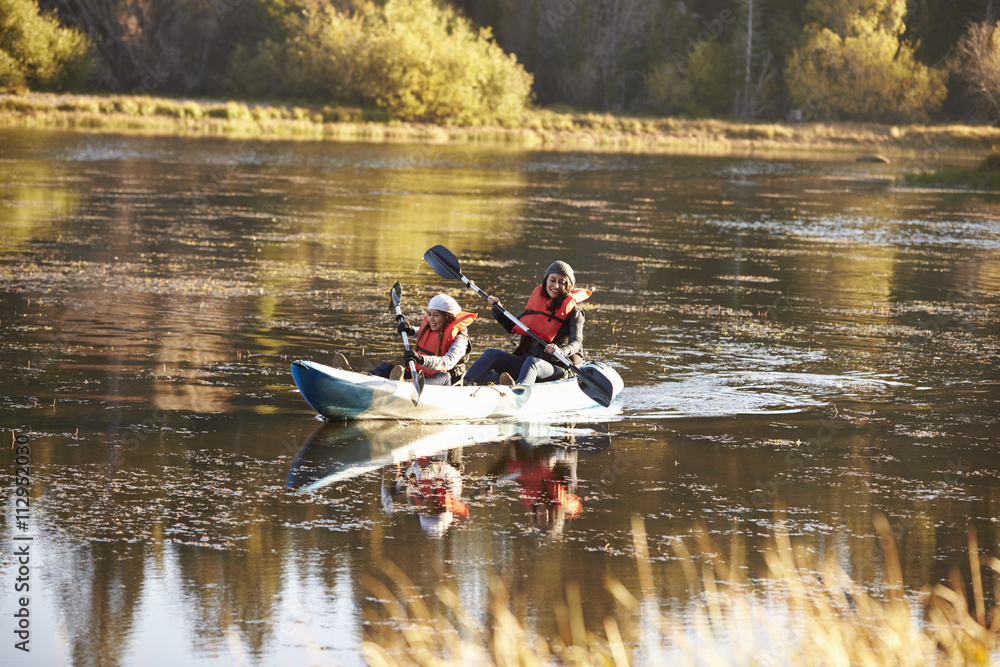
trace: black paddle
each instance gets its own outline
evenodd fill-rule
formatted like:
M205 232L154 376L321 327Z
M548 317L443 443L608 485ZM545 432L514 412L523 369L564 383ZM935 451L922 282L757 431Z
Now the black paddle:
M401 296L401 286L398 280L391 290L391 309L394 309L396 322L400 323L405 320L400 308ZM413 384L416 390L417 398L413 401L415 406L419 401L425 379L422 371L418 372L415 367L414 361L410 360L409 367ZM407 332L401 332L404 349L406 351L410 350Z
M586 395L605 407L609 406L614 396L613 383L595 367L589 367L585 370L574 365L558 351L553 355L579 378L578 385ZM462 274L457 258L445 246L437 245L425 252L424 259L436 273L445 278L458 279L485 299L489 300L489 295ZM532 332L513 315L501 306L497 305L502 314L517 325L541 345L545 346L549 343Z

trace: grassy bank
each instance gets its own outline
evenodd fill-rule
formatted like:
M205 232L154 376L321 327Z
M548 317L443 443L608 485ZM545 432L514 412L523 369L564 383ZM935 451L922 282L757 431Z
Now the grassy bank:
M914 186L947 187L955 187L985 190L1000 190L1000 152L995 150L988 155L973 169L968 169L949 166L933 170L906 174L904 180L906 184Z
M986 126L903 126L839 123L750 123L633 116L548 109L532 110L517 127L451 127L389 120L372 111L350 107L112 95L65 95L29 93L25 94L0 94L0 127L40 128L157 135L310 140L506 144L549 149L624 150L643 152L671 152L820 151L930 158L951 155L981 155L1000 142L1000 129Z

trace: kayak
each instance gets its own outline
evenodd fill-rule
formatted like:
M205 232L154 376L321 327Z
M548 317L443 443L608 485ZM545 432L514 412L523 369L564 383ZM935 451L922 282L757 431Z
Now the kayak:
M386 419L435 421L538 417L565 412L605 410L582 390L575 375L556 381L527 385L450 386L426 385L418 397L412 381L398 381L331 367L309 361L296 360L290 365L293 379L304 399L317 413L328 419ZM592 362L580 367L584 370L590 367L609 379L616 397L623 387L623 380L614 369L604 363Z
M514 438L535 447L545 443L581 440L593 447L592 441L608 439L608 435L585 426L558 426L545 424L498 422L477 424L423 423L369 420L363 421L324 423L304 443L290 467L286 483L288 489L307 494L393 465L430 457L438 457L467 446L501 442Z

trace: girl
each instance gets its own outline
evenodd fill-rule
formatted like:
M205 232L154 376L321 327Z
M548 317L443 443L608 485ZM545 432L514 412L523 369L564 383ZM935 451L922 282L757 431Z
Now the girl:
M542 284L535 288L530 296L525 310L518 318L528 329L547 342L543 346L506 318L496 306L500 305L499 299L491 296L489 300L495 318L508 332L522 334L519 344L513 353L493 348L486 349L465 375L465 384L482 384L492 372L500 373L500 384L514 384L513 377L517 378L517 384L528 384L553 380L563 377L567 369L555 364L553 353L557 351L574 364L582 363L584 314L576 305L589 297L592 291L575 288L575 275L569 264L557 260L546 269Z
M466 328L476 319L476 314L462 311L456 300L445 294L439 294L430 299L426 314L417 331L404 320L400 321L397 331L407 333L411 341L411 349L404 354L403 360L405 365L412 359L418 372L423 371L426 384L439 385L449 385L457 383L465 373L467 360L471 352L470 340ZM409 369L385 361L370 372L374 375L395 380L411 379Z

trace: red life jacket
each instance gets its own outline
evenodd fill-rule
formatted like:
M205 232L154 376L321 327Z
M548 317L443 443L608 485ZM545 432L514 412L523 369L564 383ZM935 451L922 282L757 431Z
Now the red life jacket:
M422 479L416 482L415 491L417 504L430 510L440 512L450 512L461 517L468 518L469 510L467 504L463 502L461 498L452 496L445 483L438 479Z
M576 494L570 491L565 480L557 479L553 476L552 468L542 465L533 465L522 470L518 476L518 481L521 486L520 498L526 509L533 511L538 504L561 505L567 519L580 518L582 511L582 499Z
M444 326L441 331L435 332L430 329L427 317L424 317L418 330L414 347L421 355L438 357L446 355L452 344L459 333L467 328L478 316L474 313L460 311L453 320ZM437 371L427 369L420 364L416 364L417 371L423 370L425 376L447 371ZM466 359L471 351L471 346L459 364Z
M574 288L555 311L548 310L547 306L551 299L546 293L544 284L536 287L530 295L524 314L518 318L529 330L547 342L553 342L560 329L567 320L577 304L587 299L592 294L592 290ZM528 335L520 326L515 326L514 333Z

